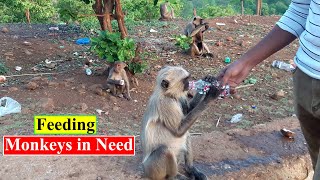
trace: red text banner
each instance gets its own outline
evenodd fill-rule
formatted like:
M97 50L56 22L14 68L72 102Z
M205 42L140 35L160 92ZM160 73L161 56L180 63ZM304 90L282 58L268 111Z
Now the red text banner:
M89 155L112 156L135 156L135 136L3 136L3 156L14 155L80 155Z

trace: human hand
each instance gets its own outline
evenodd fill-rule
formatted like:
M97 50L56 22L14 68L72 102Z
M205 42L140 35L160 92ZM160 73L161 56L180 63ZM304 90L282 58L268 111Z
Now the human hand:
M243 60L238 60L226 67L220 72L218 76L218 80L220 81L222 86L225 86L227 83L230 87L231 91L232 91L247 77L253 67Z

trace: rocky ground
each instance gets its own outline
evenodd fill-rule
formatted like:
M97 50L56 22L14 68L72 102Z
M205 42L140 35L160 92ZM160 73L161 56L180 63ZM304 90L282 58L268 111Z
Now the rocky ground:
M49 25L0 24L0 29L7 28L8 32L0 32L0 62L5 64L9 70L7 83L0 85L0 97L8 96L18 101L22 106L22 113L0 117L0 135L33 135L33 115L42 113L83 114L97 114L99 119L98 134L119 135L139 135L141 119L148 99L153 89L156 74L163 65L181 65L191 73L194 79L200 78L207 74L216 74L227 65L223 60L229 56L233 62L264 36L274 25L279 16L264 17L246 16L210 19L209 24L213 29L205 34L206 41L214 54L214 58L191 58L174 45L173 36L181 33L187 22L183 19L176 22L144 22L128 27L131 36L144 45L144 58L150 64L145 73L137 75L139 86L132 89L132 101L113 97L99 88L107 78L98 74L106 67L106 63L89 52L87 46L80 46L75 44L76 39L88 35L83 33L76 27L60 27L59 31L49 31ZM201 118L191 129L191 133L200 134L195 137L195 147L201 147L195 154L196 165L200 167L213 179L249 179L268 179L268 176L273 175L271 179L303 179L304 175L309 174L310 167L305 145L295 118L283 119L294 116L292 93L292 84L291 73L271 67L273 60L280 60L291 62L299 43L296 41L269 58L254 69L245 84L256 80L255 84L249 87L239 89L237 94L229 98L219 100L206 111ZM135 158L111 157L52 157L48 158L36 157L1 157L2 167L0 173L6 175L0 177L4 179L93 179L97 178L108 179L140 179L140 170L134 164L139 162L141 151L138 147ZM284 142L278 132L282 127L291 128L297 132L298 136L294 142ZM85 73L83 68L85 60L94 60L93 68L94 74L88 77ZM230 123L231 116L242 112L243 117L239 123ZM41 76L26 75L22 74L42 74ZM218 27L217 22L226 24ZM98 109L103 110L102 114L97 113ZM16 70L17 66L21 67L20 71ZM158 32L150 32L151 28Z

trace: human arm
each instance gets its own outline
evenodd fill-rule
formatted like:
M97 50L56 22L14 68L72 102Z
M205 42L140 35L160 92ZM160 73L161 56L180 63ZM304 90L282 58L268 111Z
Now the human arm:
M236 61L222 70L218 77L222 82L222 86L228 83L231 87L235 87L239 85L247 76L250 72L252 68L274 53L278 51L284 47L292 42L296 37L290 33L281 29L276 25L271 32L256 45L248 51Z
M258 44L253 47L243 55L240 59L223 69L217 77L222 81L222 85L226 85L227 83L233 88L237 86L247 77L250 72L252 68L273 54L289 44L298 37L304 31L309 8L310 4L310 0L297 0L292 2L286 12L277 23L275 27L269 32L267 36L262 39Z

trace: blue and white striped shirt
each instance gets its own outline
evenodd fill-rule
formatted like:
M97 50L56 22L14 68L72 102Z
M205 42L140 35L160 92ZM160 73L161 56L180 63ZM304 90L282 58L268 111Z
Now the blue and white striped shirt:
M280 19L277 24L280 28L291 33L299 38L300 47L297 52L294 60L299 69L300 69L309 76L320 80L320 0L292 0L292 1L288 9L285 13Z

